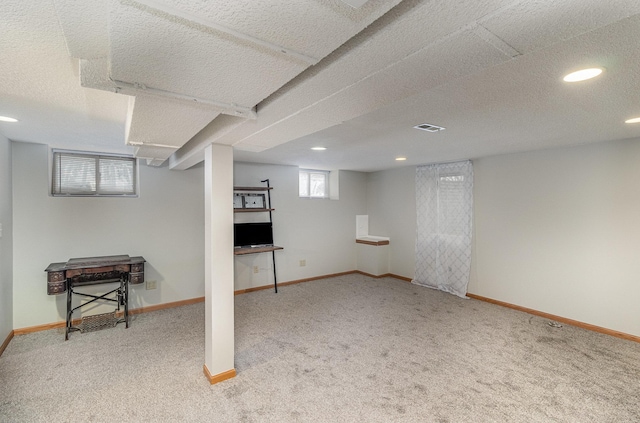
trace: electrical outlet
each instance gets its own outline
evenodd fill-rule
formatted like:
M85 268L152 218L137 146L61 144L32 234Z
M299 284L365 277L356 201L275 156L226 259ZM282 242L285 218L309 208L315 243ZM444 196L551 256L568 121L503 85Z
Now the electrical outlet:
M306 259L303 259L299 261L299 266L301 267L305 267L306 265Z
M259 273L260 269L259 270L259 266L253 266L253 273L255 274Z
M146 290L152 290L157 288L157 281L155 280L147 280L146 283Z

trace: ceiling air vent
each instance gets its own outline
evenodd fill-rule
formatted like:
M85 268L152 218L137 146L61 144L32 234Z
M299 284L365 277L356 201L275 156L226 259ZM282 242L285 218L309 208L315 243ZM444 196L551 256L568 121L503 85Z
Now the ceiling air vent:
M415 129L424 130L424 131L433 132L438 132L444 130L445 128L430 124L424 123L426 124L421 124L414 126Z

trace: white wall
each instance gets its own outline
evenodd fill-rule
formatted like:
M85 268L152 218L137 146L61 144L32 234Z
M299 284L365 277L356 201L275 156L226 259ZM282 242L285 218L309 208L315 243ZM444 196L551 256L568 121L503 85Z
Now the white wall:
M367 185L367 212L369 216L369 234L379 236L387 236L391 238L389 247L390 255L389 273L410 278L414 277L415 267L415 241L416 219L415 184L415 167L405 167L397 169L377 172L368 174Z
M278 282L285 282L323 275L354 270L356 258L355 239L355 216L366 212L366 174L358 172L339 171L340 194L339 200L317 199L306 199L298 197L298 168L293 166L284 166L243 163L234 163L234 186L264 186L260 181L268 178L273 189L271 193L273 213L274 243L285 248L276 252L276 265ZM270 253L242 256L235 256L235 290L273 284L272 257ZM266 213L259 217L252 213L235 214L236 222L250 221L262 217L269 219ZM253 273L253 266L258 266L260 273ZM300 260L306 260L306 266L300 267Z
M130 299L132 308L204 296L204 238L203 167L183 171L172 171L167 168L140 167L140 198L63 198L49 196L49 150L46 145L19 143L13 143L13 211L14 247L13 267L14 279L13 293L14 297L13 328L22 328L64 320L66 295L50 296L46 295L46 275L44 270L51 262L66 262L69 258L108 255L127 254L131 256L142 255L146 260L146 280L157 280L157 290L145 290L145 285L133 285Z
M640 188L640 140L625 141L491 157L474 161L475 185L474 254L469 292L639 336L640 314L636 301L640 296ZM63 296L47 296L44 269L50 262L65 261L71 257L113 254L143 255L148 260L147 279L158 279L158 289L150 292L139 286L133 289L134 306L168 302L203 296L203 168L179 172L141 166L141 196L137 199L52 198L48 194L48 148L42 145L13 143L13 328L20 328L61 320L65 308ZM283 282L355 269L355 215L370 214L370 234L390 237L390 273L413 278L415 238L415 166L373 173L340 172L340 200L301 200L297 194L297 167L234 163L234 185L259 186L262 179L271 179L275 243L286 248L276 253L279 282ZM272 284L271 254L259 254L235 258L235 290ZM6 293L12 290L4 264L0 271L2 294L1 330L10 331ZM0 139L0 163L6 174L9 146ZM11 209L10 196L0 195L0 214ZM9 242L6 223L2 221L5 234L0 243ZM236 214L236 221L251 218ZM0 190L9 191L5 183L0 183ZM306 267L299 266L299 260L306 260Z
M493 157L474 161L475 183L475 255L469 292L619 331L640 336L640 211L640 139Z
M0 223L2 226L2 234L0 240L0 343L1 345L13 329L13 291L12 287L13 271L12 257L13 253L12 236L12 211L11 142L0 134Z
M474 160L474 246L471 276L468 292L630 334L640 336L640 197L640 139L490 157ZM415 166L369 174L367 200L371 234L391 236L391 272L408 277L414 277L415 194L414 189Z
M46 275L44 270L50 262L63 262L73 257L122 254L141 255L147 259L146 280L158 280L157 290L146 290L143 285L133 287L131 298L133 308L204 296L204 178L202 166L185 171L173 171L140 165L140 197L135 199L117 198L62 198L49 196L49 148L44 145L13 142L13 193L14 245L13 328L22 328L64 320L65 295L46 296ZM271 179L275 242L286 249L276 252L278 280L282 282L355 270L355 216L366 212L366 173L340 171L340 200L312 200L298 198L298 167L240 163L234 166L234 185L261 186L260 179ZM235 290L273 284L271 254L257 254L235 258ZM236 214L237 222L258 217ZM88 310L90 314L111 309L103 307ZM88 290L105 289L104 284ZM300 260L306 260L306 267L299 266ZM259 273L253 273L253 266L259 266Z

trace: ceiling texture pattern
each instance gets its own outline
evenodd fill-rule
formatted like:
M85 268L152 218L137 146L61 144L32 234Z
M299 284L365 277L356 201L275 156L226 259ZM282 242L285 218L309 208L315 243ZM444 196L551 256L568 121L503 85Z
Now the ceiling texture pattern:
M363 1L307 0L288 2L269 0L36 0L32 1L4 0L0 3L0 28L4 41L0 48L0 114L20 118L17 124L0 123L0 133L15 141L47 143L56 148L132 153L153 165L167 165L174 169L186 169L202 161L204 148L211 143L233 145L236 160L297 165L308 168L371 171L395 167L394 157L407 156L403 165L456 160L566 145L640 137L640 126L625 125L623 120L640 115L640 2L633 0L606 2L599 0L457 0L375 0ZM561 80L569 71L592 66L605 67L605 73L597 79L569 86ZM421 122L444 126L445 130L432 134L411 128ZM327 151L311 152L312 146L327 146Z
M56 0L55 5L70 55L79 60L81 86L134 96L136 100L129 102L126 136L126 143L135 147L135 156L148 159L149 164L161 164L209 123L221 114L233 116L243 120L257 120L256 106L289 81L333 51L391 8L399 1L378 1L357 10L346 5L328 1L273 2L269 0L215 1L146 0L105 2L94 8L94 2ZM85 25L77 26L77 22L91 22ZM91 48L84 43L88 38Z

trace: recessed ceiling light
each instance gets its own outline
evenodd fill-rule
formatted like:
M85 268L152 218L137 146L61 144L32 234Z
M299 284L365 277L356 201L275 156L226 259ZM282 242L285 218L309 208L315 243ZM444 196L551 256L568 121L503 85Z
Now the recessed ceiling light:
M595 77L599 75L603 72L604 68L587 68L589 69L584 69L574 72L568 74L562 79L566 82L578 82L590 79Z
M326 147L312 147L311 149L315 151L323 151L327 149Z
M405 157L396 157L395 160L398 161L404 161L408 159Z
M0 116L0 121L7 122L12 122L10 123L17 122L18 122L18 119L13 118L4 116Z
M631 124L636 123L640 123L640 117L635 117L637 118L632 118L625 121L625 123Z

